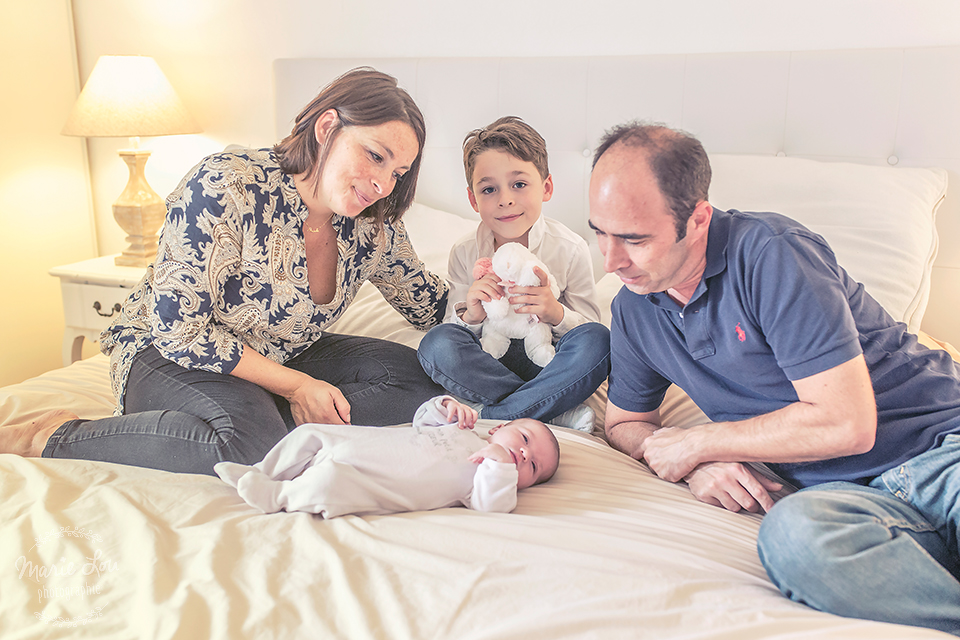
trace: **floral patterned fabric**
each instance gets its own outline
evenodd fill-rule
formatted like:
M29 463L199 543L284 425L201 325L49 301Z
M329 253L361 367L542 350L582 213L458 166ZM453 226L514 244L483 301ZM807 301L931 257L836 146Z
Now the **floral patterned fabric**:
M413 250L401 221L380 225L366 218L332 217L338 237L337 291L328 305L314 304L309 291L302 225L309 212L297 193L292 175L283 174L270 148L216 154L201 161L167 198L167 215L156 260L126 301L116 321L100 336L101 350L111 356L111 380L118 403L116 414L121 415L127 377L134 355L152 343L166 358L186 368L228 373L237 365L244 345L281 364L299 354L319 338L323 330L346 310L364 281L370 280L396 310L415 326L424 330L440 322L446 308L447 284L426 269Z

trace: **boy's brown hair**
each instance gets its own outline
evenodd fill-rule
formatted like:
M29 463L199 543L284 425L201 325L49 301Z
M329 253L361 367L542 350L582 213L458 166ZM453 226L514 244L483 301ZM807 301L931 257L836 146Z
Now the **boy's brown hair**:
M472 179L477 157L485 151L492 149L507 153L523 161L533 163L544 181L549 175L548 158L545 140L535 129L516 116L504 116L483 128L471 131L463 141L463 162L468 188L472 189Z

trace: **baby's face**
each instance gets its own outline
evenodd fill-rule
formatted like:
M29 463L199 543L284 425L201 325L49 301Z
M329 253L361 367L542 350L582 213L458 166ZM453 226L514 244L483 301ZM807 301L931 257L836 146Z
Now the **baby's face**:
M558 466L559 458L554 436L544 424L537 420L522 418L503 424L491 430L490 443L498 444L508 451L513 458L518 470L518 490L524 489L552 476Z

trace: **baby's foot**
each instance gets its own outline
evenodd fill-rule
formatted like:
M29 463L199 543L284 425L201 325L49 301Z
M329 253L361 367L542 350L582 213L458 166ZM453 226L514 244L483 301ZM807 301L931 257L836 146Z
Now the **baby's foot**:
M53 432L65 423L80 418L76 414L66 410L53 410L45 413L27 423L0 427L0 453L10 453L26 457L40 457L47 442Z
M258 470L254 469L240 477L236 486L240 497L250 505L257 508L264 513L273 513L283 510L278 500L283 483L273 480Z

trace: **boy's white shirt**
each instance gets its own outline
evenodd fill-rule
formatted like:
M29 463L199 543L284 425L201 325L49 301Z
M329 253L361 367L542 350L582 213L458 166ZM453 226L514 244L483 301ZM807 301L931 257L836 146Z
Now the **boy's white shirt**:
M410 427L366 427L347 425L304 424L293 430L272 448L261 462L251 466L228 462L218 463L213 469L225 482L235 487L246 502L266 513L284 510L318 513L327 518L350 514L384 514L463 505L474 510L508 512L516 507L518 475L516 465L485 459L478 465L468 461L470 455L486 446L487 430L465 430L447 422L442 402L450 396L440 396L421 404Z
M600 322L600 310L598 304L591 257L586 241L561 223L546 216L541 215L528 232L528 247L547 267L554 277L561 292L558 300L564 308L564 316L560 323L551 329L555 338L561 337L572 329L587 322ZM477 335L481 334L482 324L471 325L463 322L456 312L464 307L468 290L473 282L473 269L477 259L484 257L492 257L495 251L493 232L481 221L476 232L467 235L458 240L451 250L448 263L448 279L450 290L445 321L459 324L472 330Z

